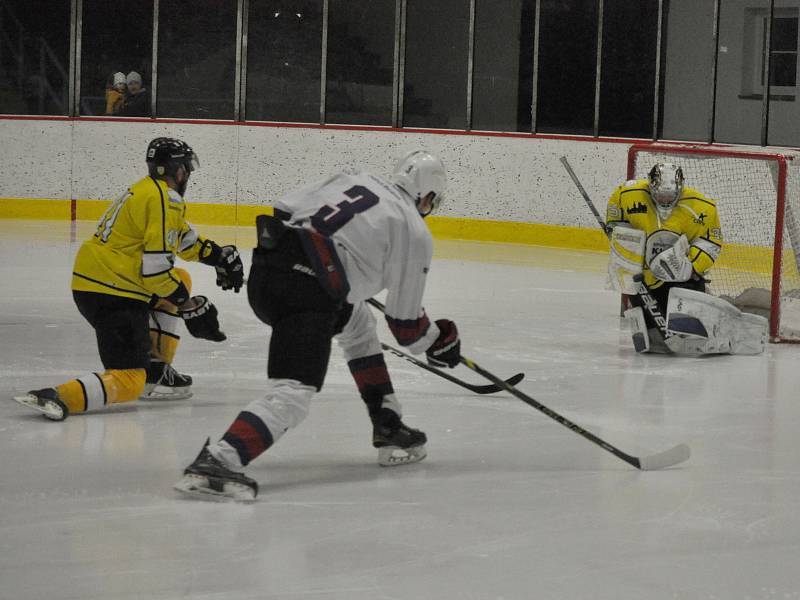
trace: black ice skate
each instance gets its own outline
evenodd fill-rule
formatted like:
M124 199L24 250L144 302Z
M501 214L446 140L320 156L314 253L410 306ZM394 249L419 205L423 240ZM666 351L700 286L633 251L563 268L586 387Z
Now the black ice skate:
M193 496L204 497L210 496L231 498L238 501L254 501L258 491L258 486L257 482L241 473L232 471L208 451L209 440L207 439L197 458L184 471L184 477L174 485L174 489Z
M69 415L69 411L67 407L60 399L57 391L53 388L45 388L38 390L30 391L26 395L20 396L15 396L14 400L25 406L41 412L47 418L56 421L63 421Z
M373 446L379 450L378 462L382 466L397 466L422 461L427 454L425 447L427 438L424 432L407 427L395 412L387 408L383 408L373 419Z
M159 361L151 361L146 371L146 382L144 391L140 399L175 400L187 399L192 396L191 388L192 380L190 376L179 373L169 364Z

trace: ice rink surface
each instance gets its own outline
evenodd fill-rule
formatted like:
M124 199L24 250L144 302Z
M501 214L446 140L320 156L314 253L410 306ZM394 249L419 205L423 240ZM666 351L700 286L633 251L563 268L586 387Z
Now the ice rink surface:
M315 399L308 419L247 468L262 489L251 505L186 500L171 488L208 436L219 437L239 410L262 391L269 330L251 314L245 297L216 289L211 268L191 264L195 293L207 294L218 306L228 341L218 345L185 336L174 366L195 378L193 399L174 402L141 401L55 423L14 403L10 396L101 369L92 332L72 304L69 286L73 255L93 225L0 220L0 368L3 400L0 404L0 599L127 599L512 600L800 599L800 346L771 345L763 356L691 358L637 355L619 328L617 295L604 289L604 255L510 245L439 241L424 303L431 318L452 317L460 327L463 353L503 378L524 370L519 389L632 455L647 455L686 441L694 451L690 461L669 470L641 473L507 393L480 397L390 355L386 359L408 423L427 432L429 458L415 465L380 469L370 442L371 426L340 351L335 347L325 387ZM247 265L254 234L246 229L199 227L212 238L241 245ZM451 373L472 383L487 383L462 365ZM381 338L395 344L382 322Z

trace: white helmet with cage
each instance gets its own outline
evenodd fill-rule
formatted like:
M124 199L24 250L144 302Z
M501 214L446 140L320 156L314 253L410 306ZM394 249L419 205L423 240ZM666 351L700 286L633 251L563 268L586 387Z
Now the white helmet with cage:
M648 184L650 193L658 212L662 219L668 218L682 193L684 185L684 177L682 168L671 163L657 163L652 168L648 174Z
M443 200L446 187L446 173L444 165L439 158L424 150L418 149L409 152L400 159L393 170L392 181L414 199L420 214L424 217L437 209ZM425 201L429 194L433 194L429 201Z

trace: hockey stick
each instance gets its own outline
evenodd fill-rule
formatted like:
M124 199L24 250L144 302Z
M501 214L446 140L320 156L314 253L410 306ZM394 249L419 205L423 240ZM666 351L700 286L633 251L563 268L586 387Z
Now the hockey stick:
M412 356L381 342L382 348L398 357L402 358L411 363L473 392L477 394L486 394L495 393L505 388L497 384L489 385L476 385L468 383L424 362L419 360ZM524 377L524 373L519 373L502 382L512 385L517 385ZM380 311L385 313L385 306L380 302L371 298L366 302Z
M382 348L398 357L402 358L411 363L465 388L477 394L488 394L501 391L505 388L496 384L484 385L476 385L468 383L450 375L447 373L395 348L381 342ZM504 383L511 385L515 385L521 381L524 377L524 373L519 373L504 381Z
M657 326L663 342L663 340L672 336L666 329L667 322L665 316L662 315L656 300L651 296L648 289L645 285L642 275L638 274L632 278L639 284L640 290L637 295ZM611 229L604 221L565 156L561 156L560 160L578 189L584 200L607 237L611 238Z
M568 161L566 156L561 156L560 160L566 170L581 194L587 205L593 214L599 225L606 235L608 237L610 237L611 231L599 213Z
M691 454L689 446L685 444L680 444L666 451L645 457L635 457L624 452L535 400L481 367L468 358L461 356L460 362L495 384L569 429L580 435L638 469L643 471L656 470L674 466L687 460Z

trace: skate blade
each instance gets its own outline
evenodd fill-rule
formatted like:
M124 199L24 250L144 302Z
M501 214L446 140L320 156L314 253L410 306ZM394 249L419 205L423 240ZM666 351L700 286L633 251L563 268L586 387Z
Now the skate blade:
M380 465L385 467L398 466L415 463L424 459L427 455L425 446L421 446L403 449L396 446L388 446L377 449L379 452L378 461Z
M190 389L184 388L171 388L156 386L149 390L146 388L144 393L138 399L143 400L170 401L177 400L183 400L191 398L193 394Z
M26 394L22 396L15 396L13 399L24 406L31 408L41 413L48 419L56 421L63 421L66 417L62 408L53 402L47 401L41 406L37 397L31 394Z
M187 474L173 486L174 489L195 498L210 500L222 501L231 500L239 502L251 502L255 501L256 494L252 488L232 482L226 482L223 486L223 491L214 490L209 485L208 478L202 476L191 474Z

